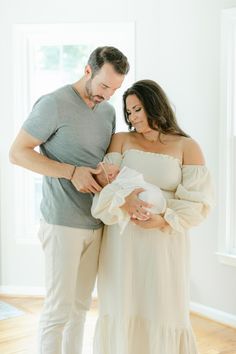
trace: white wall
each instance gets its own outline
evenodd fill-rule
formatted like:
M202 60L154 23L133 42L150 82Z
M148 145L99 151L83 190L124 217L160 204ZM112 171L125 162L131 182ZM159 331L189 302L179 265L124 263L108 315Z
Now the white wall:
M86 4L77 0L68 0L63 2L42 0L38 1L21 0L20 2L9 0L2 0L0 13L2 26L0 33L1 42L0 71L1 83L0 87L1 107L2 119L7 123L0 129L12 129L12 63L13 59L11 53L11 24L16 23L44 23L108 21L136 21L136 79L151 78L158 81L166 91L176 108L177 116L182 127L200 143L205 154L206 159L214 177L217 191L219 165L218 160L219 144L219 102L220 10L225 7L236 6L236 1L204 0L148 0L139 2L126 0L115 2L108 0ZM214 308L236 316L236 268L220 264L215 254L217 247L217 227L218 213L217 206L204 224L192 231L192 271L191 290L193 302ZM11 226L5 222L3 227L2 244L2 251L5 255L2 267L2 277L5 285L17 283L17 271L25 272L25 285L42 286L42 279L37 278L37 274L30 279L27 275L29 271L29 266L23 264L23 253L22 264L15 265L13 261L14 257L14 246L12 242ZM1 190L1 200L6 199L11 207L11 199L10 188ZM6 155L10 139L3 138L2 147L3 155ZM9 178L11 171L10 167L7 171L2 171L2 178ZM34 249L30 248L32 255L32 263L34 256Z
M224 9L229 8L236 7L236 0L222 0L222 8L226 8Z

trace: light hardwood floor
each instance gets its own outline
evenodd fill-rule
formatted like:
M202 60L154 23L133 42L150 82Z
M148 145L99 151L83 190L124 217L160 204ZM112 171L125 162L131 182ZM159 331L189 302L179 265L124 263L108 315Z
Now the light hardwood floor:
M42 305L42 298L14 297L10 297L0 296L0 300L7 302L24 311L26 313L22 316L0 321L0 354L36 354L36 341L37 323ZM191 318L194 331L197 338L200 354L236 354L236 329L228 327L193 314L192 313ZM92 354L92 337L97 315L96 307L96 303L94 303L91 310L88 315L85 332L84 349L83 354Z

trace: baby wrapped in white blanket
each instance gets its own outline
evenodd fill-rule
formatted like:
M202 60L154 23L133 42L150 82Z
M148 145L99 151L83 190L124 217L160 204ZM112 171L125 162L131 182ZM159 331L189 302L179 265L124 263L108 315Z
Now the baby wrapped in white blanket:
M154 214L161 214L165 212L166 206L166 201L160 188L144 180L143 175L135 170L128 167L123 167L120 172L117 166L112 164L102 163L103 173L96 175L97 182L103 187L102 191L94 196L91 212L94 217L102 220L106 225L110 225L118 223L122 233L130 220L131 216L120 208L125 202L126 197L137 188L144 188L143 192L139 193L138 198L152 205L150 209L145 209Z

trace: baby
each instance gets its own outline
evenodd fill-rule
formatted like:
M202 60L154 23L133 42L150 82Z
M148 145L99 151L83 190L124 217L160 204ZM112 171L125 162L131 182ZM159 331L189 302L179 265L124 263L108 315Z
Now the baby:
M97 182L103 187L107 186L109 183L111 187L114 187L114 191L122 190L122 195L128 195L134 190L138 188L142 188L145 190L143 192L139 193L138 198L152 205L152 207L146 210L154 214L160 214L164 212L166 208L166 201L160 188L153 184L151 184L145 181L142 174L133 169L127 167L123 167L120 172L119 167L114 164L102 162L96 167L102 171L94 176ZM101 204L103 191L100 194L101 198L96 196L94 199L92 207L92 216L99 218L99 210L102 206ZM121 228L122 233L130 219L130 217L127 213L122 220L117 220Z
M101 187L105 187L108 184L113 182L119 173L120 171L119 167L116 165L111 163L101 162L97 165L97 170L101 170L101 172L99 174L95 175L94 176L95 179Z

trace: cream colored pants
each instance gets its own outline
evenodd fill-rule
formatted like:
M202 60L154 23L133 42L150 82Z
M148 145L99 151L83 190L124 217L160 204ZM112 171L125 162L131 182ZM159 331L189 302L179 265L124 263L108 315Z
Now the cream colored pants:
M39 237L44 251L45 257L46 298L39 324L39 354L81 354L82 350L84 324L87 310L89 310L91 299L91 295L93 290L97 272L98 260L101 239L102 229L96 230L86 230L48 224L43 221L40 226Z

